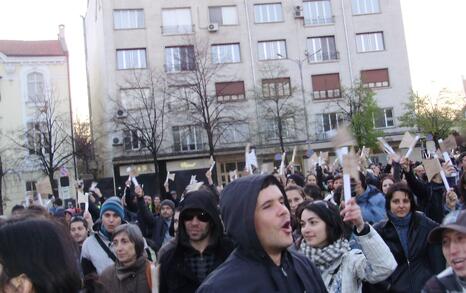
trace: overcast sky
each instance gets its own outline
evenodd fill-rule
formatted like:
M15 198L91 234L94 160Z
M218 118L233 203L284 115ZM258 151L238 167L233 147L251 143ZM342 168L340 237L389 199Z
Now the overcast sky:
M466 76L466 0L444 0L440 1L426 0L401 0L404 20L413 89L424 94L435 94L442 88L447 88L453 91L463 93L461 75ZM82 25L82 18L85 14L87 0L23 0L7 1L3 0L0 6L0 39L32 40L49 39L56 39L59 24L65 24L65 32L67 43L70 53L71 89L74 110L82 116L87 115L87 96Z

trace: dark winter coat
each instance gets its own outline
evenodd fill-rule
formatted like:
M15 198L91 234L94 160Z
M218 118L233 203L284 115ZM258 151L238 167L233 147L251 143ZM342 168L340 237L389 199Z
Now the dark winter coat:
M152 230L149 234L151 240L153 244L152 248L157 252L161 247L163 243L165 237L165 233L168 231L169 227L164 224L164 219L159 215L152 215L145 203L143 197L139 197L137 201L138 209L138 217L145 228Z
M189 243L189 239L182 221L184 212L189 209L202 209L211 217L211 238L209 246L204 250L215 255L215 259L213 268L216 268L225 261L233 249L233 244L225 237L223 227L218 210L209 191L204 190L200 190L189 193L181 203L180 222L178 229L178 234L176 240L167 244L168 246L164 253L160 257L160 293L164 293L168 292L172 293L190 293L195 292L200 285L200 283L196 276L184 262L186 254L193 250Z
M143 255L137 259L136 262L128 267L124 267L118 262L104 270L99 280L102 284L104 290L97 290L108 293L138 293L151 292L146 274L146 270L149 263L144 255Z
M415 212L412 216L408 232L408 256L405 255L397 232L395 227L391 221L387 219L373 226L389 247L397 262L398 266L391 276L386 281L373 285L364 285L372 290L364 292L419 292L429 278L438 273L444 268L444 261L440 245L427 244L427 238L430 231L439 225L420 212Z
M444 198L445 188L442 183L436 183L432 182L426 183L422 182L417 179L412 171L405 173L407 183L412 191L416 195L418 202L418 206L420 210L424 212L426 216L438 223L441 223L446 213L447 213L444 207Z
M306 257L295 252L284 250L282 254L281 265L277 266L263 249L255 231L254 216L258 195L264 182L269 175L253 175L238 179L231 183L224 189L220 201L221 210L226 230L238 246L226 261L211 274L207 278L197 292L204 293L219 292L224 293L251 292L327 292L319 272ZM286 202L285 191L280 187L282 193Z

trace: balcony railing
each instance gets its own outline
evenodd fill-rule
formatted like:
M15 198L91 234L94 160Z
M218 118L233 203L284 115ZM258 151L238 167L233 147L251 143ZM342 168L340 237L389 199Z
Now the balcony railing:
M335 23L335 17L333 16L329 16L327 17L321 17L305 18L304 20L304 24L307 25L320 25L331 24Z
M176 25L172 26L161 26L162 34L165 35L187 34L193 33L194 31L194 25Z
M335 60L339 60L339 53L338 51L328 52L323 52L321 51L315 54L309 55L310 56L308 59L309 63L315 63L329 61Z

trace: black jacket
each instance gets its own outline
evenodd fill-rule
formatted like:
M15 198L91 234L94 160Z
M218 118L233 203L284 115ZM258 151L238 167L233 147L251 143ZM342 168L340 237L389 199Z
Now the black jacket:
M440 272L444 267L444 261L440 245L427 244L427 238L430 231L439 225L420 212L415 212L412 216L408 232L408 258L404 252L395 227L389 219L377 223L374 227L389 247L398 264L397 268L389 278L383 282L373 285L365 284L365 289L371 289L364 292L420 292L427 280L434 275Z
M418 206L420 210L424 212L426 216L438 223L441 223L444 217L446 212L444 208L444 199L445 188L442 183L436 183L432 182L426 183L422 182L417 179L412 171L405 174L407 182L412 191L416 195L418 202Z
M185 263L185 255L194 249L189 245L189 239L182 221L183 215L187 209L201 209L207 212L211 219L211 241L205 252L215 255L214 269L226 260L233 249L233 244L225 237L223 227L218 210L209 191L203 190L199 190L187 194L185 198L181 204L180 219L176 240L168 244L169 246L160 258L160 293L172 292L175 293L192 293L201 285L196 276Z
M326 292L325 286L318 271L314 266L305 256L286 250L282 252L281 266L277 266L263 249L255 231L254 216L258 195L264 182L270 175L251 175L234 181L225 187L220 200L220 204L222 215L227 233L231 236L238 246L226 261L211 274L207 278L197 292L202 293L219 292L223 293L236 292L246 293L253 292ZM286 196L283 188L279 187L284 197L286 202Z
M143 229L147 230L151 230L143 236L150 238L152 241L153 245L151 246L156 252L160 249L162 245L164 240L165 234L168 230L169 226L164 226L164 219L159 215L152 215L145 203L143 197L139 197L137 201L138 209L138 220L139 218L138 224L142 231Z

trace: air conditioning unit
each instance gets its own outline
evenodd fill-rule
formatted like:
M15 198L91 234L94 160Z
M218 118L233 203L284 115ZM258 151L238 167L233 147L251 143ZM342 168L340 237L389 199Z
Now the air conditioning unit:
M116 113L116 117L119 118L126 118L127 116L127 112L123 109L118 109Z
M211 32L216 32L218 31L219 27L218 23L210 23L208 26L208 31Z
M294 17L297 18L304 18L304 14L301 6L295 6L294 9Z
M112 139L112 145L115 146L123 145L123 139L119 136L114 136Z

